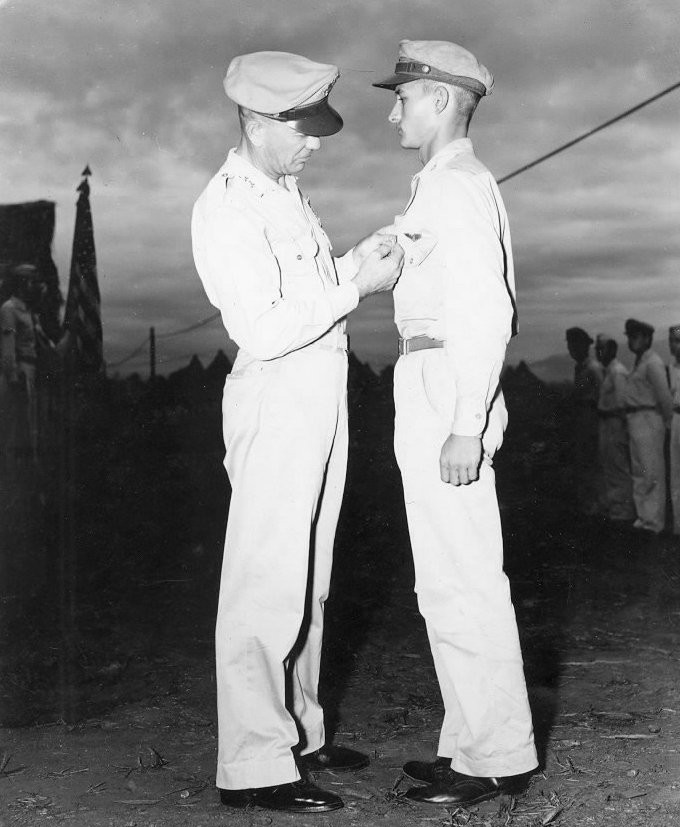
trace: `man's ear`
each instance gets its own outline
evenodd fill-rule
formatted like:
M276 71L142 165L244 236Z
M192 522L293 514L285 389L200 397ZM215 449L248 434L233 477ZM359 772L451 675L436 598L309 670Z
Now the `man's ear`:
M433 94L434 98L436 112L439 114L445 110L449 101L449 91L443 86L437 86L435 89Z
M253 118L247 122L245 128L246 134L249 140L253 145L258 147L262 145L264 129L264 124L259 119Z

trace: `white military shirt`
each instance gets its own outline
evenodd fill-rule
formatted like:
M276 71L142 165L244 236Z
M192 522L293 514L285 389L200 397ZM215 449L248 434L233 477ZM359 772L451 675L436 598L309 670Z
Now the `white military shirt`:
M197 200L192 214L192 239L195 264L211 303L221 311L225 326L240 349L234 369L242 370L254 361L275 359L314 342L331 347L346 346L344 317L359 304L359 292L352 279L356 272L351 252L340 259L332 259L330 242L306 198L301 195L294 177L286 176L282 185L270 179L232 149L223 165Z
M451 142L434 156L413 179L411 198L402 215L395 219L394 227L398 232L435 237L436 244L423 260L411 262L407 251L403 272L394 290L395 320L401 337L408 338L424 335L443 340L456 387L455 410L451 410L451 432L460 435L481 435L497 388L507 345L512 334L515 294L513 261L507 216L497 185L489 171L476 157L470 139L462 138Z
M632 407L656 407L665 419L669 419L672 411L672 400L663 360L654 350L648 348L637 360L627 379L625 398L626 405Z
M625 410L625 402L626 384L628 373L627 369L619 359L615 358L604 368L604 376L600 387L598 407L600 411L613 413L616 412L623 414Z

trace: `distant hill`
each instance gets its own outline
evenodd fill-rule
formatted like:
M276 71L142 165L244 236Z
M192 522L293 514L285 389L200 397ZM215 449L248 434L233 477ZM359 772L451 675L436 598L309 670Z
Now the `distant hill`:
M574 374L574 362L569 355L565 354L554 354L543 359L529 363L529 367L532 373L543 382L552 383L572 382Z

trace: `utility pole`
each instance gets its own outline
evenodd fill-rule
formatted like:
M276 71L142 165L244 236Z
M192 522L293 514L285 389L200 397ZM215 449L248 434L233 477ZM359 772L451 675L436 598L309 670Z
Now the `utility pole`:
M152 326L150 329L149 342L150 340L150 380L153 381L156 375L156 349L155 332L155 328Z

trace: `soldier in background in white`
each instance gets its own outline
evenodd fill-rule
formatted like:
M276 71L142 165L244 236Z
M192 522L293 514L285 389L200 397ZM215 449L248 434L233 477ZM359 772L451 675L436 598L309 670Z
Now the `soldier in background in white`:
M600 389L597 411L599 419L599 453L602 476L602 503L606 516L614 522L622 523L634 521L636 513L632 495L632 481L630 467L630 451L625 406L625 394L628 371L617 357L618 344L609 334L598 334L596 341L596 354L604 369L604 375Z
M320 789L307 778L310 771L359 769L370 762L361 752L325 743L324 718L318 695L324 604L328 593L335 531L344 489L347 454L347 341L344 318L367 294L392 289L401 269L404 254L394 237L370 236L340 260L332 259L330 242L295 179L320 143L320 137L339 132L343 119L328 105L328 95L338 75L337 68L283 52L262 52L234 58L225 77L225 92L239 107L241 141L195 203L191 228L195 262L210 301L221 310L226 328L240 350L225 386L223 405L225 464L232 485L216 631L219 738L217 781L223 804L242 807L251 805L297 813L331 811L343 805L337 794ZM291 693L293 710L287 708L287 686Z
M38 269L32 263L22 263L14 267L8 276L10 297L0 306L0 454L5 470L9 472L18 458L38 463L38 417L36 393L36 365L38 353L38 336L42 334L36 312L36 301L40 294L40 283Z
M602 512L601 492L603 484L598 451L598 404L603 376L603 367L589 351L594 339L581 327L572 327L566 330L566 337L568 352L575 362L573 399L574 409L571 425L572 443L572 459L575 475L576 506L579 512L587 516L594 516Z
M664 530L666 513L666 470L664 449L666 428L673 414L673 403L663 360L651 347L653 339L654 327L647 323L629 318L625 323L625 333L629 348L635 355L635 363L627 379L625 399L631 456L631 470L633 481L633 495L637 517L633 525L638 529L656 534Z
M509 228L500 192L488 169L475 157L467 129L479 99L491 91L493 77L468 51L452 42L403 40L394 75L375 86L396 91L397 99L388 119L396 127L402 148L418 150L423 169L413 178L411 199L394 224L399 236L413 240L414 252L407 249L403 274L394 292L396 322L400 337L400 356L395 369L395 451L401 471L415 569L418 604L426 624L445 709L436 762L410 761L404 767L405 774L426 784L405 793L411 801L460 807L524 787L537 761L516 621L503 564L503 545L492 458L502 441L507 415L498 381L514 320L514 277ZM422 240L428 241L426 250L416 249Z
M670 435L670 478L671 498L673 514L673 533L680 536L680 324L669 327L669 348L673 358L669 366L669 375L673 406Z

